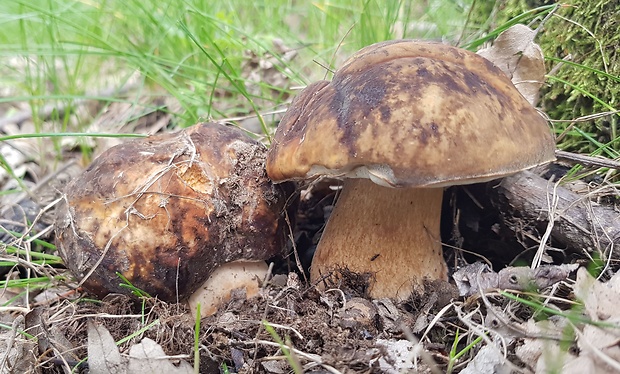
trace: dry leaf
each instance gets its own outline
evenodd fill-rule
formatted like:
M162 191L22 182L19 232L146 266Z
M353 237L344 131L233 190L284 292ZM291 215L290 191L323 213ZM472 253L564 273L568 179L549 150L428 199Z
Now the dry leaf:
M567 323L565 318L558 316L554 316L549 319L536 322L532 319L522 324L516 324L515 327L522 332L525 337L522 342L516 346L515 352L521 361L528 364L536 373L557 372L568 362L572 362L576 357L560 348L559 340L566 337L561 335Z
M516 355L524 362L529 363L536 372L589 373L603 373L620 372L620 348L618 344L620 340L620 310L617 306L617 302L620 298L620 273L616 274L612 279L605 283L600 282L591 276L585 268L580 268L577 272L577 276L573 288L575 296L583 302L585 317L595 322L603 322L609 326L596 325L592 323L574 324L574 328L578 349L578 355L562 350L558 342L561 337L557 335L565 330L569 323L566 319L559 316L546 321L535 322L531 320L520 326L527 332L525 336L535 336L539 338L526 338L521 346L516 348ZM541 340L541 336L549 337Z
M460 296L470 296L483 290L498 289L509 289L525 291L534 288L541 289L552 285L567 278L580 265L574 264L552 265L544 265L534 269L527 267L507 267L496 273L491 270L483 263L477 262L464 267L460 269L453 274L453 278L459 290Z
M609 372L610 368L620 371L620 328L620 309L617 305L620 298L620 273L616 273L609 281L602 283L592 277L584 267L578 271L574 289L575 296L583 302L587 317L594 321L603 322L610 327L591 324L585 324L582 331L578 336L577 342L581 352L581 356L590 356L601 371Z
M129 354L129 361L127 374L140 374L144 373L153 374L193 374L193 367L185 361L180 360L178 366L175 366L166 355L161 346L154 341L148 338L144 338L140 343L131 347Z
M81 358L76 353L75 347L67 337L66 334L71 332L64 326L57 324L55 324L47 329L44 329L43 334L49 345L49 347L53 349L55 356L67 362L79 362ZM41 350L41 346L39 346L39 352L43 354L44 350ZM47 323L46 321L42 321L43 323Z
M376 307L376 310L383 325L384 331L400 331L400 321L401 313L391 299L385 298L372 300Z
M574 288L575 296L583 302L587 313L593 320L600 321L605 321L611 319L618 321L620 318L620 308L617 307L617 303L620 298L620 273L618 273L607 282L603 283L599 282L589 274L584 267L577 272L577 276Z
M182 360L178 360L178 366L175 366L164 352L162 347L154 341L148 338L144 338L141 343L131 346L129 353L129 358L122 357L110 333L106 328L89 320L88 327L88 361L90 374L140 374L144 373L153 374L193 374L193 367L188 363Z
M412 361L412 357L411 354L416 348L413 343L407 340L395 340L377 339L376 346L384 348L386 356L379 359L379 366L382 373L398 373L409 372L417 368L416 372L421 372Z
M283 374L288 373L289 369L289 367L286 363L285 361L262 361L261 364L266 371L268 373L279 374Z
M34 353L36 345L34 341L25 338L17 332L24 330L24 318L20 314L13 322L11 329L0 334L0 360L0 373L29 373L34 372L35 362L35 355ZM31 367L31 370L26 369Z
M459 373L464 374L506 374L511 373L510 366L506 364L506 361L500 348L495 346L485 345L478 352L465 368Z
M527 26L520 24L516 24L503 32L495 39L492 46L481 50L476 53L491 61L503 71L508 76L519 91L533 106L537 104L539 96L539 91L545 80L545 72L544 57L541 49L534 41L537 32Z
M90 374L125 374L126 370L122 362L121 356L113 338L110 333L106 328L91 321L88 321L88 361Z

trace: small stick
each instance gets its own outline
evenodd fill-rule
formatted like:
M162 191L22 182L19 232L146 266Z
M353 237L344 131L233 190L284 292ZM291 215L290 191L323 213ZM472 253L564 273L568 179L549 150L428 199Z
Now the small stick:
M618 161L608 159L601 157L596 157L559 150L556 150L555 153L556 157L562 159L570 161L573 163L579 163L588 166L609 168L616 169L620 170L620 162Z

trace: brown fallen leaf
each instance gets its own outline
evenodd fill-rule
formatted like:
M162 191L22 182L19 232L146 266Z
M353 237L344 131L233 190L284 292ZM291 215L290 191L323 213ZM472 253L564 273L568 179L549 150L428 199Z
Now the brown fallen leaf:
M511 79L513 83L520 92L533 106L537 104L539 96L539 91L545 80L545 72L544 57L541 48L534 42L537 32L522 24L516 24L503 32L496 38L490 47L479 50L477 53L489 60L499 67Z
M484 263L476 262L460 269L453 274L453 278L459 291L460 296L470 296L485 290L496 289L509 289L523 291L533 289L531 288L539 289L547 287L567 278L580 265L574 264L552 265L544 265L534 269L527 267L508 267L503 269L498 272L494 272Z

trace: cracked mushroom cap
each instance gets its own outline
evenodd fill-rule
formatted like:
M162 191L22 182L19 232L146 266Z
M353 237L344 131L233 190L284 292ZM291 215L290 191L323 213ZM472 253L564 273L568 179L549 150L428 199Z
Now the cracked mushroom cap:
M66 265L87 289L101 296L111 292L129 293L116 273L120 273L139 289L166 301L184 300L198 288L219 265L240 260L266 260L280 253L284 245L283 218L287 186L274 185L267 177L264 168L266 148L236 129L214 124L204 123L176 132L130 141L109 149L94 161L84 173L67 186L65 199L57 211L56 235L59 252Z
M482 182L502 177L554 160L555 143L546 122L518 91L502 71L486 59L463 49L432 42L407 40L394 40L375 44L358 51L336 72L332 81L319 81L308 86L296 97L277 129L267 160L267 174L276 181L312 178L319 175L366 177L383 186L435 187Z

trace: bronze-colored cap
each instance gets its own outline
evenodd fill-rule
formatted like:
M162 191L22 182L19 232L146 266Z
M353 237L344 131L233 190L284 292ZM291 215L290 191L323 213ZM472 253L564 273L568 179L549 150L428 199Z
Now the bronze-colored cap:
M96 159L85 172L66 187L66 197L57 210L56 237L59 252L66 265L88 290L101 295L112 292L128 294L129 289L119 286L122 282L116 273L120 273L136 287L166 301L182 300L188 297L222 264L238 260L265 260L282 252L285 241L284 211L287 186L274 185L267 177L264 168L266 148L237 129L206 122L177 132L162 134L127 142L109 149Z
M267 173L275 181L311 178L320 175L368 177L376 183L387 186L435 187L488 181L554 160L554 140L545 120L522 96L503 72L487 60L469 51L434 42L407 40L396 40L371 45L354 54L335 75L331 82L320 81L310 85L299 94L280 123L267 158Z

